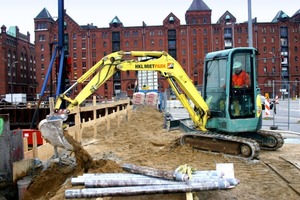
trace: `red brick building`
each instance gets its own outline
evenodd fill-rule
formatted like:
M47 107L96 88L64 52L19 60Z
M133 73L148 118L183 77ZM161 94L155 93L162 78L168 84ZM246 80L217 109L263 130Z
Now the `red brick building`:
M117 16L111 20L107 28L99 28L93 24L79 25L65 12L65 40L68 44L68 50L72 65L71 83L73 83L105 55L116 51L151 50L166 51L171 55L176 58L196 85L202 85L203 60L207 52L236 47L248 46L248 23L236 23L236 18L227 10L214 25L211 21L211 9L201 0L191 0L191 4L185 14L185 22L181 22L172 12L162 20L162 25L149 26L145 23L141 26L124 27L122 22ZM253 46L260 51L258 62L259 81L262 92L272 92L272 80L295 81L294 93L299 95L299 74L300 22L300 10L291 17L287 16L283 11L279 11L271 22L258 23L255 17L252 21L253 39ZM38 85L39 92L43 82L50 62L52 47L58 40L58 21L54 20L45 7L34 20L35 26L36 70ZM127 92L130 97L133 93L134 85L137 78L136 71L117 73L97 91L96 95L111 98L115 93L115 89L121 86L121 90ZM50 95L56 82L55 73L53 71L52 80L47 85L46 95ZM163 91L169 87L163 78L159 78L159 90ZM75 94L82 89L77 87Z
M34 44L30 43L30 35L27 31L27 35L20 33L17 26L10 27L9 29L3 24L1 28L0 39L0 67L1 71L0 76L0 90L1 100L6 94L17 93L27 94L27 100L33 100L36 98L37 76L36 72L35 53L35 49Z

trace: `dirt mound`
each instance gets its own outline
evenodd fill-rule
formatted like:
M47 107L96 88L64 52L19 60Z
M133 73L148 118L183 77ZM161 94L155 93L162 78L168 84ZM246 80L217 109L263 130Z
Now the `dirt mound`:
M76 141L69 135L66 132L65 135L68 141L73 147L76 160L76 165L63 165L56 162L51 163L49 167L45 170L35 176L32 181L25 195L24 200L40 199L49 199L54 196L64 183L73 176L88 172L91 173L96 172L100 173L111 172L119 172L123 171L121 167L113 161L107 160L94 160L84 148Z

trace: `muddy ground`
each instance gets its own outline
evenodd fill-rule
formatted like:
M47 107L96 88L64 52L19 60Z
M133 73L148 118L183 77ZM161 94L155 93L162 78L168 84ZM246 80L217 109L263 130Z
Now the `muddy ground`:
M182 146L178 145L178 139L182 133L179 130L167 132L163 127L163 114L152 108L147 107L143 107L133 111L129 123L124 119L122 124L118 127L112 123L112 129L106 133L103 123L98 125L98 134L96 139L93 139L93 133L92 129L85 129L84 132L82 146L74 141L72 142L76 150L77 164L76 168L67 167L54 164L45 171L35 177L26 194L25 199L47 199L56 200L65 199L64 193L66 189L75 188L71 186L70 178L78 176L88 172L92 173L123 172L121 166L125 163L129 163L137 165L151 167L164 170L174 170L180 165L187 164L199 170L215 170L217 163L233 163L235 176L240 182L237 186L231 189L205 191L194 193L200 199L211 199L215 200L222 199L238 199L242 200L277 199L300 199L300 151L299 144L284 144L282 148L276 151L261 151L259 160L252 161L248 161L225 155L198 151L188 146ZM123 197L106 197L97 199L112 200L185 200L186 196L182 193L175 194L163 194Z

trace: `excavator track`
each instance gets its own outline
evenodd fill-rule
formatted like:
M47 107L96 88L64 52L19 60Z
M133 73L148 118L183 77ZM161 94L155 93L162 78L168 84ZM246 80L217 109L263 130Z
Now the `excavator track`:
M260 148L259 144L254 140L247 138L240 137L222 134L212 132L208 132L194 131L196 132L185 133L180 139L180 145L188 144L192 146L193 148L205 151L222 153L234 156L241 158L250 160L258 158L259 154Z
M269 130L259 130L257 133L263 138L259 141L257 141L259 144L261 149L266 150L276 150L282 147L284 143L284 139L280 133L278 132L273 131Z

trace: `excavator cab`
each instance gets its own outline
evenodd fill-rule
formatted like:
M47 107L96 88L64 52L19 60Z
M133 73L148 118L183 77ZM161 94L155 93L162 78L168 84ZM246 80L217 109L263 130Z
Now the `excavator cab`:
M259 130L261 127L261 104L257 101L260 93L259 89L257 86L257 64L256 59L257 51L253 48L234 48L236 49L231 49L208 53L205 59L203 89L203 97L209 107L211 116L207 123L206 128L229 133L238 132L251 132Z

